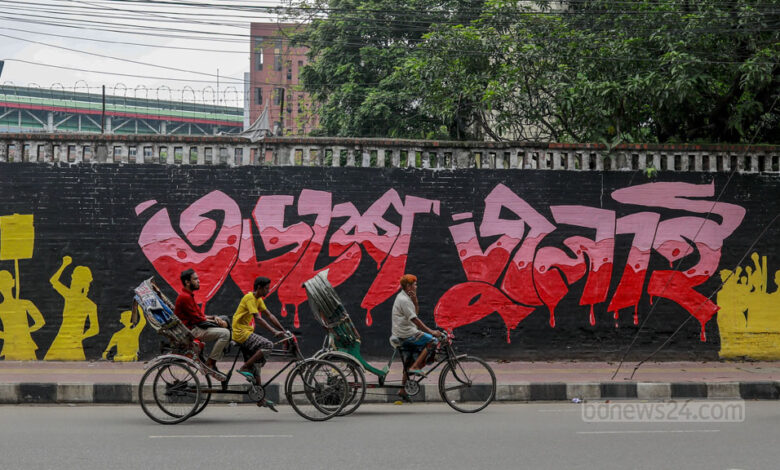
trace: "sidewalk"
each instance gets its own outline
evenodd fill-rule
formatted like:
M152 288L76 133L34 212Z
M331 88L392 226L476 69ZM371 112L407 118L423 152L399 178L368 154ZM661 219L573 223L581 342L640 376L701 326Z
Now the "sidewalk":
M490 362L498 382L497 401L508 401L594 399L654 399L715 398L780 399L780 362L661 362L645 363L630 379L635 363L625 363L616 377L611 379L618 363L558 361L554 362ZM127 403L135 401L137 386L144 372L145 363L81 362L26 362L4 361L0 363L0 403ZM425 386L416 401L438 401L437 383L438 375L436 371L431 378L423 382ZM269 396L283 402L279 392L287 374L286 370L267 390ZM277 372L285 363L269 362L263 370L265 379ZM391 390L389 395L367 395L367 401L384 402L395 400ZM245 386L245 380L235 373L230 382L231 389ZM391 370L388 381L400 380L400 367ZM235 394L214 398L218 401L229 401L244 398ZM220 363L220 370L229 370L231 363ZM373 375L366 374L367 383L377 382Z

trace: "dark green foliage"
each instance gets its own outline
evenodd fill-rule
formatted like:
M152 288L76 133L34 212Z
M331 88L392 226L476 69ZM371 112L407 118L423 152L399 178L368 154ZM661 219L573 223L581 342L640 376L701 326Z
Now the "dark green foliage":
M320 102L321 127L326 135L358 136L480 138L550 141L593 141L614 145L621 142L780 142L780 5L766 0L685 0L577 1L561 2L494 0L476 2L341 0L315 5L328 13L298 38L310 47L313 63L304 69L305 88Z

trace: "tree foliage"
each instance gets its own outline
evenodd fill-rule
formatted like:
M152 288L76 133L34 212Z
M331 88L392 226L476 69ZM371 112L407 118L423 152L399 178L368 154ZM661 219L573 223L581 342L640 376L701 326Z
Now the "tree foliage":
M403 74L396 73L411 56L435 23L457 20L460 6L470 4L468 0L306 0L285 11L297 19L309 22L308 27L292 37L293 43L307 46L312 60L303 70L301 76L305 89L319 105L320 130L327 135L349 136L429 137L442 136L441 123L420 111L420 97Z
M545 141L665 142L780 142L780 5L766 0L574 0L561 2L501 0L470 2L419 0L321 0L328 3L306 4L324 13L298 38L311 48L312 63L303 71L304 86L320 104L321 127L326 134L362 136L481 138Z

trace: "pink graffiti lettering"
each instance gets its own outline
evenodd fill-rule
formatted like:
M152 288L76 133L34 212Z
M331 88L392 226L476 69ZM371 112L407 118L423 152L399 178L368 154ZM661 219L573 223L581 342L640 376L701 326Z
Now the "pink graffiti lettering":
M700 322L704 341L704 326L719 308L694 289L716 272L724 240L739 226L746 211L737 205L696 199L714 196L714 184L651 183L616 190L611 195L619 203L708 214L720 219L685 216L661 220L661 215L653 212L641 212L616 219L614 211L583 206L550 206L556 224L595 229L595 237L571 236L562 241L566 249L539 244L557 228L501 183L485 198L485 207L478 237L473 222L461 222L450 227L467 281L448 290L439 301L434 312L437 323L447 328L454 328L475 322L494 312L501 316L507 327L507 342L511 331L541 303L548 307L551 327L555 327L555 307L569 293L570 285L587 277L578 304L590 306L589 324L595 325L594 305L607 301L612 278L616 234L634 234L622 276L607 308L617 322L620 308L634 307L634 324L638 324L638 306L643 290L652 250L671 262L698 253L698 264L684 271L666 270L652 272L647 288L649 297L663 297L674 301ZM484 251L480 247L479 237L500 237ZM508 220L498 217L503 207L512 211L519 218ZM471 218L473 214L454 214L453 222ZM494 287L503 274L500 288Z
M296 207L299 216L316 216L312 225L302 222L285 226L285 209L295 204L295 197L287 195L260 196L252 214L252 219L242 219L236 203L218 190L206 195L184 211L181 217L181 228L192 245L199 247L210 240L211 249L204 253L194 250L178 236L172 227L167 209L161 209L146 222L139 239L143 252L166 281L180 292L179 273L190 266L199 272L206 302L213 297L229 273L242 292L251 291L255 277L263 275L272 279L271 292L276 292L285 317L287 304L294 307L294 326L300 326L298 307L307 299L302 283L327 268L330 284L338 286L355 274L362 259L362 247L377 264L378 273L362 300L361 306L367 310L366 323L372 325L371 310L399 291L398 281L404 272L416 215L440 211L439 201L407 196L403 202L395 190L389 190L377 200L362 214L349 202L333 205L331 193L304 189L298 198ZM217 210L224 212L223 224L214 238L218 228L216 220L204 217L207 213ZM347 218L346 222L326 240L333 218ZM400 228L384 218L391 209L401 216ZM334 259L324 266L317 267L327 243L327 256ZM138 216L157 202L147 201L138 205Z
M251 220L243 220L241 242L238 258L231 271L231 277L243 292L252 291L255 278L262 275L271 279L270 291L274 292L289 273L301 257L313 235L312 229L306 224L301 222L288 226L284 226L285 207L294 204L294 196L261 196L252 213L254 222L262 242L262 253L276 253L288 247L292 248L268 259L258 260Z
M701 341L706 340L704 326L718 310L718 306L692 288L705 282L716 272L720 259L723 242L741 223L745 215L745 209L733 204L692 199L714 196L714 183L702 185L682 183L653 183L616 190L612 196L616 201L626 204L660 207L712 215L708 218L696 217L678 217L662 221L658 224L652 248L669 261L672 268L674 262L695 252L699 252L699 262L694 266L681 272L672 270L656 271L651 276L647 291L650 296L662 297L672 300L680 305L701 323ZM712 220L712 216L720 217L720 222Z
M199 300L206 303L214 296L226 279L238 255L242 227L240 211L237 204L221 191L213 191L195 202L182 212L179 219L179 227L184 236L180 236L173 227L168 210L164 208L157 211L145 224L139 237L139 244L143 252L157 271L177 292L181 294L180 272L191 267L199 273L201 288L197 293ZM212 212L222 213L222 225L218 228L216 220L207 216ZM143 203L139 206L143 209L153 207Z

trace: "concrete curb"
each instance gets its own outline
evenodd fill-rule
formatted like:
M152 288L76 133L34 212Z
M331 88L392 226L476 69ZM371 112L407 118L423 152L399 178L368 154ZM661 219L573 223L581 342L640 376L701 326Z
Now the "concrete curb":
M780 400L780 381L757 381L753 382L689 382L681 383L659 382L627 382L623 383L609 382L601 383L595 382L577 383L545 382L507 384L498 384L495 401L502 402L593 400L620 399L660 400L679 399L729 399ZM0 404L125 404L138 402L138 386L124 383L110 384L70 383L19 383L15 384L0 384ZM437 386L433 384L424 384L420 392L412 398L417 402L441 402ZM382 392L375 389L368 389L364 403L391 403L396 400L393 391ZM278 403L287 403L279 384L271 384L266 391L266 397ZM214 403L250 402L247 395L214 395ZM231 385L230 389L242 389L241 385Z

